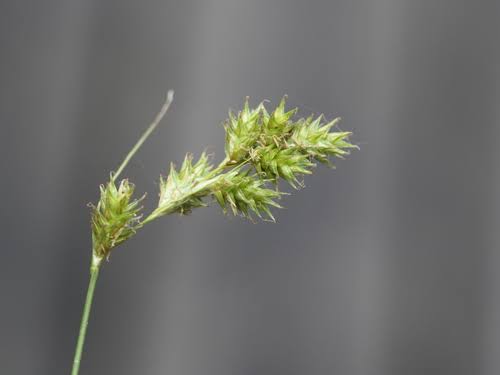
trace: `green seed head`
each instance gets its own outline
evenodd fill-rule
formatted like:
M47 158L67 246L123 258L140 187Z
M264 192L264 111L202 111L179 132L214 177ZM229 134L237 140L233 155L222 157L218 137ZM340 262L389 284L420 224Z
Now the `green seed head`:
M112 178L106 185L101 185L100 190L100 199L96 207L92 205L92 216L91 221L93 245L93 252L94 258L100 261L109 256L112 249L134 235L140 221L140 212L142 208L139 203L143 198L137 200L132 198L134 191L134 185L129 183L126 179L122 180L117 188Z
M270 146L258 150L255 154L256 155L252 161L256 170L266 178L277 184L280 177L288 182L292 187L296 188L303 185L299 179L300 175L311 174L311 168L315 166L310 160L310 157L306 154L299 152L295 149L291 148L281 148Z
M326 123L322 123L322 116L318 116L314 121L312 117L306 119L302 119L295 125L291 136L288 143L289 147L294 147L298 149L303 153L316 160L322 163L330 164L330 157L342 157L348 154L349 149L357 147L348 142L351 132L330 132L331 128L339 122L341 118L337 118L330 122Z
M263 214L273 221L275 220L270 210L270 207L282 207L274 201L281 197L282 193L276 190L265 187L268 181L254 176L250 174L249 170L244 171L236 170L223 175L212 187L212 193L224 212L227 213L229 208L234 215L240 215L251 219L251 212L261 218Z
M226 142L225 146L226 156L231 164L237 164L246 158L250 149L254 146L261 132L262 124L262 110L263 106L259 105L256 109L250 110L247 99L245 102L243 110L236 115L229 111L229 118L224 125L226 133Z
M168 108L172 97L171 92L166 103L153 123L127 156L117 172L106 185L101 186L101 196L97 205L93 206L92 219L93 248L94 260L98 264L109 255L112 249L135 234L137 230L147 223L162 216L174 213L187 214L197 207L202 207L215 200L222 207L223 211L249 218L253 215L275 221L270 209L281 207L277 202L283 194L278 188L279 181L284 180L294 188L303 187L302 177L311 173L317 162L331 165L330 158L343 158L355 146L348 142L351 133L331 131L338 121L324 122L323 116L295 119L296 109L286 110L285 97L273 111L268 112L263 103L252 110L246 100L241 111L236 114L230 113L225 125L226 137L225 147L226 157L219 166L214 167L204 152L195 163L191 154L187 154L179 170L172 164L167 178L160 177L158 206L142 221L140 214L140 200L133 199L134 186L124 179L116 188L115 179L159 122Z
M203 152L198 161L193 166L193 158L192 154L187 154L179 171L176 170L175 166L171 163L170 173L166 179L160 178L160 195L158 207L158 214L163 215L175 212L182 214L186 214L191 212L193 208L205 206L202 198L209 194L209 186L217 179L212 177L210 173L213 168L209 162L206 154Z

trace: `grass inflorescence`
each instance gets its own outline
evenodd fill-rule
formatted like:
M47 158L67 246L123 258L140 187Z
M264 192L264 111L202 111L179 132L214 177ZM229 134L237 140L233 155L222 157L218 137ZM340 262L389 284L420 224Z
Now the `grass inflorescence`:
M188 214L195 208L207 206L213 200L220 205L224 212L249 218L257 217L275 221L271 208L280 208L278 201L283 194L279 189L279 181L284 180L297 190L303 186L302 177L311 173L318 162L332 166L332 157L342 158L355 146L349 142L350 132L332 131L338 119L326 123L323 116L294 119L298 109L285 110L286 101L284 97L278 106L269 113L263 102L255 108L250 108L247 98L242 110L237 113L229 112L229 117L224 124L225 135L225 158L216 167L204 151L195 162L193 154L187 154L179 169L172 162L168 176L159 178L159 198L157 207L148 215L143 216L141 202L143 198L133 199L134 187L127 179L116 181L117 175L112 173L109 181L101 187L101 198L92 210L93 256L99 260L106 258L114 248L128 239L146 224L160 217L173 213Z
M159 178L159 197L157 205L148 215L143 212L142 202L146 196L134 197L134 185L127 179L118 180L125 167L164 117L174 97L171 90L163 107L154 120L128 154L117 170L111 173L109 181L100 186L100 198L96 205L91 205L92 257L89 283L71 375L78 375L93 296L102 261L110 256L112 250L133 236L147 223L169 214L188 214L196 208L206 206L211 202L217 202L225 213L242 216L252 220L256 217L266 220L275 221L271 208L281 208L278 202L284 193L278 184L282 180L297 190L303 187L303 176L311 173L317 163L333 166L332 159L345 157L354 146L349 142L350 132L344 132L334 129L339 119L328 122L322 116L296 119L297 109L285 110L285 97L276 108L269 112L263 102L251 109L247 98L242 110L236 113L230 112L225 124L225 157L217 166L203 151L197 159L190 152L178 168L172 162L167 176Z

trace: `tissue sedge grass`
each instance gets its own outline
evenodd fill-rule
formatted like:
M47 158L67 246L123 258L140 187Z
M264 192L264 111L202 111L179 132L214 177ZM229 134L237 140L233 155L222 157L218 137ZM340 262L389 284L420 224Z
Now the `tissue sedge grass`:
M165 116L173 99L173 91L169 91L165 104L154 120L127 155L116 171L111 173L109 181L100 186L100 199L96 205L91 205L92 253L89 284L71 374L78 375L94 293L100 269L104 259L108 259L115 248L134 235L146 224L163 216L176 213L184 215L199 207L204 207L211 201L217 202L224 212L242 216L252 220L256 217L266 220L275 221L271 208L280 208L278 201L284 193L279 190L278 181L284 180L297 190L303 186L302 177L311 173L317 162L332 166L331 158L344 158L355 145L349 143L350 132L331 131L340 119L325 123L323 116L294 119L297 109L285 110L285 97L273 111L268 112L263 103L252 109L246 101L242 110L236 114L231 112L225 124L225 157L217 166L213 165L209 157L203 152L195 162L193 154L187 154L178 170L173 163L166 178L159 177L159 198L157 207L147 215L143 216L141 202L146 197L134 198L134 185L126 179L118 180L128 163Z

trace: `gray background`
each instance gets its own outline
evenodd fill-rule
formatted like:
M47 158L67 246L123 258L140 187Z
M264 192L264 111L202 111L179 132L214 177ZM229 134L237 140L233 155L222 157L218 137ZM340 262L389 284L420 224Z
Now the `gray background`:
M81 374L233 374L395 374L498 374L500 370L500 193L499 150L500 6L498 1L413 1L409 0L281 1L17 1L0 2L0 104L2 183L0 277L0 374L69 374L87 280L90 250L89 211L85 203L97 200L98 186L118 163L159 108L168 87L176 90L175 102L166 120L125 172L141 191L149 191L148 208L155 203L157 175L189 151L198 152L208 146L218 159L223 158L223 130L220 125L230 107L238 110L247 94L254 104L265 98L276 104L285 92L291 105L330 117L343 116L342 129L353 130L360 148L333 172L323 167L306 180L307 188L283 199L287 209L277 212L278 224L251 224L237 218L224 217L217 207L199 210L189 217L168 217L149 226L118 250L101 272Z

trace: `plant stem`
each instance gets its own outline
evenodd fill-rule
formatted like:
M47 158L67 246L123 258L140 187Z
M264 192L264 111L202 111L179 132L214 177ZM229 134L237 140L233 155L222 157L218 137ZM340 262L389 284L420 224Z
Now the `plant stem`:
M168 90L167 97L165 102L159 113L158 113L153 121L134 146L131 150L127 155L121 164L118 169L112 176L112 181L116 180L126 166L134 155L140 148L142 145L155 129L161 121L167 112L173 100L173 96L174 94L173 90Z
M90 269L90 279L85 302L80 328L74 359L73 364L71 375L78 375L85 339L92 303L95 288L99 273L100 265L93 262Z

